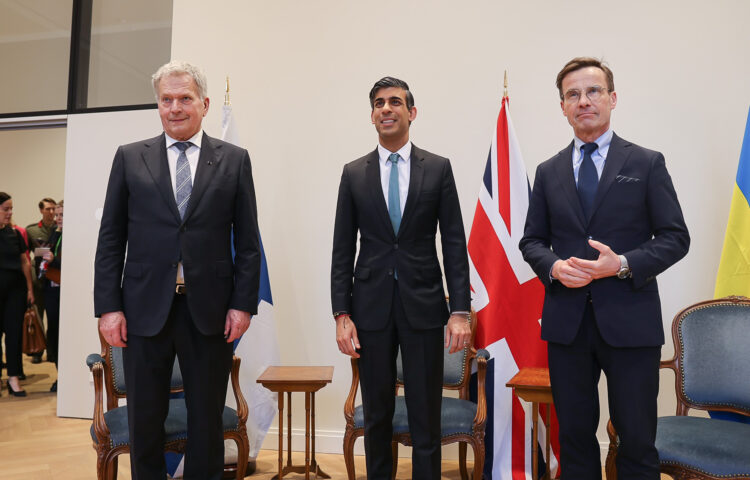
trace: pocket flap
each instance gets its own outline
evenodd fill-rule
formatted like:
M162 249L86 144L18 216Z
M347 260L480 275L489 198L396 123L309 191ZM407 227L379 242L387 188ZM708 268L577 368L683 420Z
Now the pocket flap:
M370 267L363 267L357 266L355 269L354 273L354 277L361 280L364 280L370 277L371 270Z

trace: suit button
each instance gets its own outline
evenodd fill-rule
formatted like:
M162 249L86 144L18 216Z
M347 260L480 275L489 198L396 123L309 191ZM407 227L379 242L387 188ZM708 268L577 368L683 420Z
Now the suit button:
M176 263L172 263L171 266L173 268L177 268L178 266L178 264Z
M391 276L393 275L393 269L388 269L388 275Z
M399 246L397 243L393 245L393 249L396 250L398 250Z

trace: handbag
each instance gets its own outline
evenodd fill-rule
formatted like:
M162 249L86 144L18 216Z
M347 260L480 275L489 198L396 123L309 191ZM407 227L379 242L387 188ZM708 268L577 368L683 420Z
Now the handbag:
M57 268L52 268L48 267L45 271L44 276L49 280L57 284L60 284L61 276L61 270Z
M44 330L35 305L31 305L26 311L24 315L23 326L23 331L22 350L24 354L30 355L42 353L46 347L46 342Z

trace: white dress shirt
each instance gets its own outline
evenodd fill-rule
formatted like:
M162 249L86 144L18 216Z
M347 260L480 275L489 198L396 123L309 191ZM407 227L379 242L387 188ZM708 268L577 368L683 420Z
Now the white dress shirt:
M388 157L393 153L397 153L400 157L398 161L399 183L399 195L401 214L403 215L409 188L410 176L410 157L412 146L410 140L396 152L391 152L379 144L377 149L379 154L380 174L382 188L387 207L390 208L388 204L388 195L392 163L388 161Z

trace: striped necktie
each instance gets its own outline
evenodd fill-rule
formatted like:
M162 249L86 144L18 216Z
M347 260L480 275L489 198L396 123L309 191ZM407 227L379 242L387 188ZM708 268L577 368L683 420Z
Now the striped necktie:
M189 163L185 151L193 144L189 142L177 142L173 145L179 150L179 155L176 164L176 201L181 218L184 218L192 189L192 181Z

